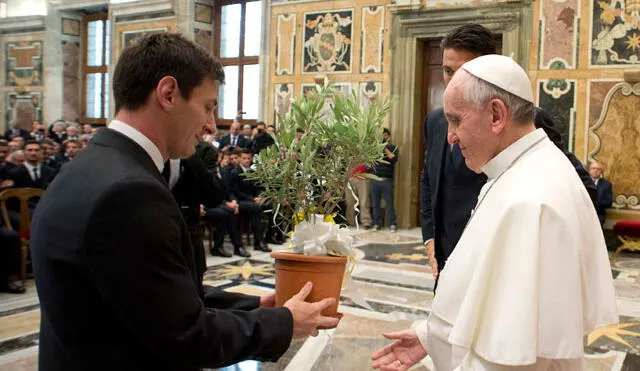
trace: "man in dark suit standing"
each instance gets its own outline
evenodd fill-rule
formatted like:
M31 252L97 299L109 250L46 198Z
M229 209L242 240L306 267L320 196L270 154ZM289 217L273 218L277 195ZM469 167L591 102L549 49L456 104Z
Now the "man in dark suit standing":
M601 164L597 162L592 162L589 167L589 173L597 189L597 212L600 223L602 226L604 224L606 217L606 209L611 208L613 199L612 184L602 177L603 172L603 168Z
M250 144L250 140L244 136L241 132L240 123L234 122L230 125L229 133L223 136L220 140L220 147L223 151L236 149L237 147L242 148L248 148Z
M4 138L8 141L9 141L15 137L21 137L26 141L30 139L31 137L29 132L19 127L19 125L17 122L13 122L10 129L8 129L5 133Z
M113 89L116 115L108 128L100 131L86 149L73 161L67 164L47 191L35 213L32 228L32 247L34 271L42 312L39 361L39 370L194 370L204 367L220 367L248 359L276 360L288 349L292 336L316 335L319 326L334 327L339 320L321 316L320 311L336 301L328 298L316 303L303 302L312 288L308 284L281 308L272 308L274 296L255 297L215 291L212 296L200 296L198 277L187 227L178 206L161 174L166 159L191 157L205 128L213 125L219 84L224 80L223 67L202 49L178 34L158 33L146 37L123 50L113 75Z
M443 269L447 259L455 247L466 225L472 210L476 204L479 191L486 182L486 176L472 171L467 167L458 144L451 145L447 144L448 123L441 108L430 113L424 123L425 161L420 183L421 193L421 223L423 239L429 261L433 268L433 274L437 284L438 273ZM464 63L483 55L496 54L496 46L494 37L488 29L478 24L468 24L452 30L443 40L441 47L443 51L443 74L445 85L450 81L454 74ZM572 163L591 197L595 201L595 188L592 181L583 165L573 154L567 151L560 136L553 127L553 121L545 112L537 108L535 116L535 124L537 128L543 128L551 140L562 150Z

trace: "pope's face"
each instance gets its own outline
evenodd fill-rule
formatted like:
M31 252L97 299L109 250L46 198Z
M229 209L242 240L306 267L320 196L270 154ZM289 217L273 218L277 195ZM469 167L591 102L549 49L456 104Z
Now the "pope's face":
M446 89L444 97L444 112L449 124L447 139L449 144L458 144L464 157L467 167L477 173L481 173L484 165L495 156L499 143L499 138L492 130L492 122L493 116L491 112L489 103L485 104L480 107L464 99L464 85L470 77L469 73L463 72L456 75Z

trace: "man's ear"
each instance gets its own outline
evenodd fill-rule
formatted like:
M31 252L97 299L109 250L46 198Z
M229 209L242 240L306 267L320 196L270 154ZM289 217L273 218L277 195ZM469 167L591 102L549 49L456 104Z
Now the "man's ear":
M164 76L158 83L156 87L155 94L157 100L160 106L163 110L167 111L171 109L175 106L177 97L179 93L179 89L177 81L174 77L170 76Z
M502 132L506 126L510 113L509 109L503 101L499 99L491 99L489 102L489 108L492 119L491 124L492 131L496 134L498 134Z

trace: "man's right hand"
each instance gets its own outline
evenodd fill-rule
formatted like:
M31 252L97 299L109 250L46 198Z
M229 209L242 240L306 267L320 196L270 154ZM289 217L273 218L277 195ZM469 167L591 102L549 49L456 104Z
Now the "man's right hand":
M432 267L433 271L432 273L435 280L438 276L438 265L437 261L435 257L434 240L432 239L425 244L427 257L429 263Z
M293 337L296 338L310 336L317 336L319 332L318 327L332 328L337 326L339 320L338 318L322 316L321 312L326 308L336 303L334 298L326 298L314 303L305 302L306 298L312 290L312 283L308 281L301 290L284 304L284 307L288 308L292 314L293 318Z

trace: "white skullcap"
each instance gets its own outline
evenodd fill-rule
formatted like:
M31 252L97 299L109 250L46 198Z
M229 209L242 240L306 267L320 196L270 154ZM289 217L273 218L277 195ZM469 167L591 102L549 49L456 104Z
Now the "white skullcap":
M513 59L506 56L498 55L484 55L467 62L460 67L478 78L494 85L529 102L535 103L529 78L526 72Z

